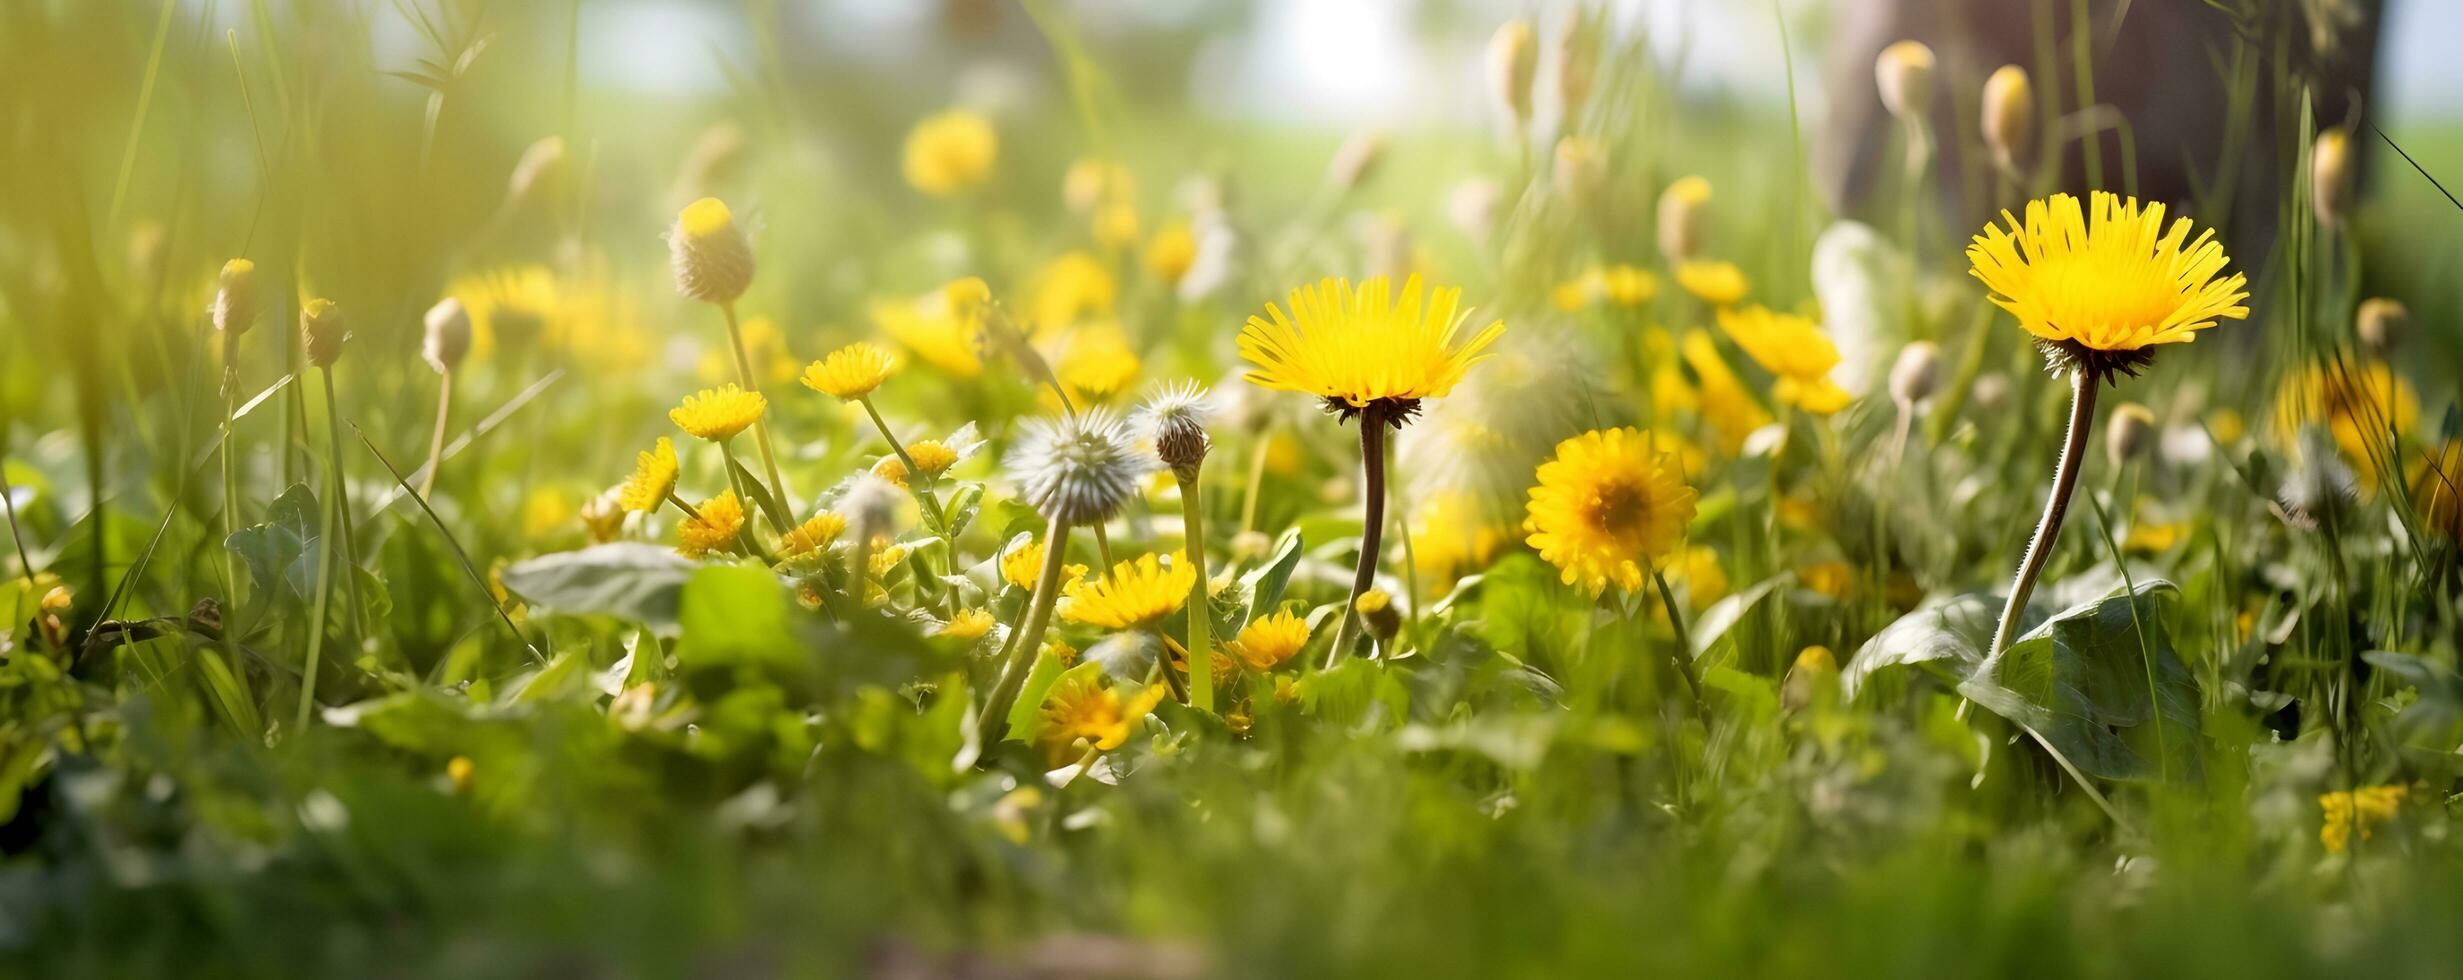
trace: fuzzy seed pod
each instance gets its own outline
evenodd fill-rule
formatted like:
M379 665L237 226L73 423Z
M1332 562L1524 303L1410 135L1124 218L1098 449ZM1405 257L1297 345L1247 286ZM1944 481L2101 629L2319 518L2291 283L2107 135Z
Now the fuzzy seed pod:
M2140 403L2128 402L2115 407L2110 414L2106 442L2108 461L2117 468L2144 454L2152 445L2156 419L2152 410Z
M1155 446L1158 457L1182 484L1194 484L1211 445L1205 425L1212 413L1208 391L1198 384L1184 381L1171 386L1148 401L1139 414L1138 422Z
M1672 265L1694 259L1702 249L1712 188L1707 180L1698 176L1689 176L1676 180L1662 194L1657 205L1658 245L1663 255Z
M2381 357L2385 356L2402 337L2409 325L2408 308L2398 300L2380 297L2367 300L2360 305L2356 314L2356 330L2360 343L2366 352Z
M1607 166L1603 149L1597 141L1579 136L1569 136L1560 140L1555 149L1553 179L1560 193L1570 200L1578 203L1596 200L1607 179Z
M1933 98L1932 83L1935 67L1935 53L1923 43L1913 40L1901 40L1883 49L1876 61L1875 72L1877 87L1882 104L1896 118L1910 123L1923 119L1929 112Z
M1894 402L1904 410L1910 411L1930 398L1938 388L1940 359L1938 345L1929 341L1914 341L1903 347L1889 375L1889 391Z
M311 363L320 368L329 367L337 360L349 335L346 324L336 304L329 299L315 297L302 306L301 325L304 348Z
M2312 204L2317 220L2324 225L2333 226L2341 224L2348 214L2353 188L2350 137L2342 128L2329 128L2318 133L2312 150L2311 167Z
M250 329L261 311L254 263L246 258L227 261L220 271L218 288L210 310L215 329L231 337L243 334Z
M459 299L448 297L435 305L425 314L422 356L439 374L448 373L457 368L468 354L472 339L472 323L467 311Z
M1359 187L1374 175L1377 166L1381 161L1386 148L1385 136L1375 132L1364 132L1353 135L1342 144L1331 159L1327 173L1327 183L1337 191L1346 193Z
M749 240L726 205L717 199L705 197L683 208L670 232L671 266L680 292L693 299L720 305L731 303L743 294L754 277L756 264Z
M1039 419L1026 422L1006 461L1023 499L1050 520L1081 526L1105 522L1140 491L1140 480L1159 465L1154 456L1138 451L1129 426L1108 409L1096 407L1055 419Z
M1532 90L1537 61L1536 33L1528 20L1513 20L1501 25L1491 38L1487 51L1488 79L1492 93L1518 126L1528 122L1532 114Z
M835 509L846 518L848 528L857 542L880 542L893 538L897 532L896 521L906 493L888 480L868 472L851 478Z
M1398 633L1401 623L1400 611L1395 608L1391 595L1380 588L1370 588L1359 595L1353 606L1368 634L1381 644L1388 642Z
M2005 65L1992 73L1985 83L1982 96L1981 126L1984 137L2002 170L2012 173L2019 172L2021 159L2031 150L2034 139L2034 100L2028 71L2017 65Z

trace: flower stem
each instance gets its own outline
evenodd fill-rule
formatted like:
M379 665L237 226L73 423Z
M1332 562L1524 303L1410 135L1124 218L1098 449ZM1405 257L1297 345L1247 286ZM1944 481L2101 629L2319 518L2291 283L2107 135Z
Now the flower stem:
M332 369L326 366L319 368L324 382L326 408L328 415L329 457L332 487L329 491L338 519L338 535L343 549L346 592L349 597L348 620L353 638L364 642L365 634L362 619L362 601L357 580L358 560L345 465L340 416Z
M1196 578L1187 601L1190 675L1190 704L1199 711L1212 711L1214 700L1210 651L1210 596L1203 526L1203 499L1199 481L1193 471L1189 478L1180 480L1184 522L1184 551Z
M2056 470L2055 481L2038 526L2030 542L2005 605L1987 656L1998 656L2014 639L2027 601L2048 560L2060 526L2076 486L2092 428L2098 383L2090 371L2072 370L2072 406L2065 443Z
M742 481L747 475L740 472L740 467L732 454L731 440L720 440L718 444L727 470L729 481L738 498L739 506L749 509L754 507ZM766 550L759 546L752 533L752 521L746 520L739 522L736 534L739 545L746 555L761 558L766 564L776 564L774 560Z
M724 312L728 336L734 357L740 386L746 391L758 393L758 388L733 302L719 304ZM791 514L794 509L790 491L784 482L777 464L767 421L765 417L755 421L754 425L767 478L782 504Z
M1385 416L1373 408L1360 414L1363 482L1364 524L1355 576L1341 612L1333 645L1326 656L1325 667L1332 668L1347 653L1356 613L1354 607L1360 595L1372 585L1381 551L1386 498L1385 473Z
M997 682L986 698L983 709L977 720L978 745L988 746L1003 734L1008 716L1040 651L1042 637L1050 620L1063 577L1069 527L1066 521L1054 519L1047 534L1043 560L1024 624L1019 632L1013 635L1009 652Z
M868 395L858 399L878 431L907 470L910 493L917 499L934 532L942 537L944 549L948 557L947 571L952 575L957 574L956 542L946 516L931 485L935 478L921 470L901 442L890 429Z
M1675 644L1670 653L1672 662L1686 685L1691 696L1696 716L1708 725L1710 714L1694 662L1689 633L1682 614L1662 573L1654 569L1651 576L1664 608L1668 615L1674 632Z
M1268 428L1259 431L1252 449L1250 466L1243 499L1241 532L1256 530L1256 520L1263 481L1268 461L1272 430Z
M432 490L440 469L449 417L454 375L452 371L441 372L437 411L433 428L427 461L418 490L418 496L424 499L432 496Z
M238 529L241 518L237 452L237 411L239 378L236 358L238 349L236 333L225 330L223 348L224 366L222 388L224 399L224 429L220 450L223 491L223 533L225 541ZM223 550L228 592L234 615L244 590L236 555L225 546Z

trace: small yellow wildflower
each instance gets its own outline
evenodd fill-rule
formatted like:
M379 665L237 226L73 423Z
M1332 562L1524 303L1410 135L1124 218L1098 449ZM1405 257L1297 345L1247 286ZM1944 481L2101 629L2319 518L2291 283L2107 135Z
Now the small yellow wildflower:
M926 363L962 380L975 378L983 368L975 342L980 329L980 302L964 302L960 284L969 283L981 288L981 279L964 279L910 300L873 302L868 310L877 327Z
M868 342L859 341L838 350L811 364L804 371L800 380L805 386L844 401L851 401L866 397L896 372L896 360L890 353Z
M904 144L902 172L907 182L919 192L935 197L948 198L980 185L989 177L998 159L998 136L988 119L975 112L959 109L936 114L917 123Z
M806 520L781 538L781 550L788 558L826 550L844 533L847 523L844 516L834 511L823 511Z
M1841 355L1832 340L1810 319L1755 305L1738 309L1719 309L1717 318L1722 331L1761 366L1778 377L1774 392L1779 401L1822 416L1844 408L1853 398L1830 379L1830 372L1841 362Z
M620 489L620 502L625 510L646 513L656 510L673 492L679 478L680 466L674 446L668 437L659 437L653 450L639 453L635 472Z
M959 454L938 440L922 440L907 447L909 458L913 461L915 468L926 475L937 476L944 472L959 461Z
M908 482L909 470L903 461L893 454L880 457L871 468L871 473L903 489L909 488Z
M680 543L678 551L688 557L701 557L713 551L727 551L734 547L746 516L740 500L731 489L713 498L704 501L696 508L699 516L689 516L678 525Z
M1152 685L1125 698L1117 688L1106 687L1092 674L1068 675L1049 692L1042 708L1044 724L1043 737L1048 747L1056 751L1069 749L1082 738L1098 750L1111 751L1127 742L1132 725L1152 712L1169 691L1163 684Z
M1305 647L1311 632L1306 619L1286 610L1251 620L1228 647L1248 669L1258 672L1266 672L1290 659Z
M693 436L714 442L723 442L734 437L757 422L766 410L766 399L758 391L746 391L732 383L687 396L680 405L668 414L672 421Z
M2356 830L2361 841L2371 839L2375 828L2393 819L2402 803L2409 795L2409 787L2402 785L2385 785L2354 790L2325 793L2318 798L2323 814L2319 840L2329 853L2346 853Z
M989 611L978 608L962 610L934 630L933 636L971 641L981 638L995 625L995 619Z
M1703 260L1681 262L1673 272L1679 286L1702 301L1715 307L1732 305L1741 301L1749 292L1749 283L1740 268L1731 262Z
M1146 269L1157 279L1167 284L1177 285L1195 263L1198 246L1195 236L1187 223L1175 221L1160 227L1148 241L1143 258Z
M1029 294L1028 310L1032 320L1032 329L1039 332L1051 331L1074 324L1087 317L1106 315L1113 311L1118 299L1118 285L1110 270L1102 261L1083 251L1070 251L1053 260L1039 271Z
M1043 541L1030 541L1001 557L1000 570L1003 580L1022 590L1033 590L1041 567L1044 545ZM1083 579L1088 570L1084 564L1063 564L1064 583L1074 583Z
M1612 583L1630 592L1641 588L1651 563L1675 546L1694 516L1696 492L1686 484L1671 456L1657 449L1649 433L1624 428L1590 432L1559 443L1552 458L1539 467L1528 505L1528 543L1562 570L1562 581L1597 594Z

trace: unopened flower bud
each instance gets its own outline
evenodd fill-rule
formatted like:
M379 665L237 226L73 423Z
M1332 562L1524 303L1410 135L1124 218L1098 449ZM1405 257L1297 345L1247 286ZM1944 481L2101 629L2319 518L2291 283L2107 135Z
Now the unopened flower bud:
M1350 137L1337 150L1331 159L1327 173L1327 183L1339 192L1349 192L1363 184L1372 176L1386 149L1384 135L1374 132L1363 132Z
M1922 119L1929 113L1933 97L1932 84L1935 66L1934 52L1923 43L1913 40L1901 40L1883 49L1876 61L1875 72L1877 87L1882 104L1895 118L1910 122Z
M220 271L218 288L210 310L214 327L228 336L236 336L249 330L260 313L255 263L246 259L234 259L227 262Z
M756 266L749 239L734 219L727 205L715 198L703 197L682 209L668 236L671 249L671 265L680 292L688 297L715 304L728 304L740 297L752 281Z
M2349 136L2342 128L2329 128L2319 133L2313 146L2311 159L2312 203L2317 220L2323 225L2339 225L2348 213L2352 188L2352 166Z
M1905 411L1911 411L1934 394L1938 387L1940 358L1938 345L1929 341L1914 341L1903 347L1889 375L1889 390L1893 401Z
M2030 150L2034 139L2034 99L2028 72L2018 65L2005 65L1988 76L1982 93L1981 126L1984 138L2003 171L2017 173L2020 161Z
M1491 38L1487 51L1488 78L1492 93L1518 125L1528 122L1532 114L1532 90L1537 61L1536 37L1533 27L1527 20L1513 20L1501 25Z
M616 539L621 531L628 512L622 505L623 488L617 486L584 502L580 510L580 516L593 543L607 543Z
M2141 403L2129 402L2115 407L2110 415L2106 440L2108 461L2117 468L2140 456L2150 448L2155 427L2155 417L2151 409Z
M1707 180L1698 176L1687 176L1677 180L1664 191L1658 202L1657 218L1658 245L1664 257L1673 265L1694 259L1702 249L1712 188Z
M1158 457L1184 486L1194 484L1211 445L1206 423L1212 411L1208 391L1193 382L1184 382L1170 387L1149 401L1140 411L1138 421L1153 443Z
M2366 300L2359 306L2356 316L2356 332L2364 350L2374 355L2384 357L2401 338L2409 324L2408 308L2401 302L2393 299L2380 297Z
M1584 8L1568 18L1555 37L1557 83L1561 115L1568 121L1578 119L1591 93L1596 76L1599 57L1599 19Z
M303 305L301 315L303 344L311 364L320 368L329 367L338 359L349 333L340 311L333 300L315 297Z
M1606 182L1607 168L1604 151L1597 141L1579 136L1569 136L1560 140L1555 151L1553 178L1560 193L1573 202L1595 201Z
M1380 588L1370 588L1359 595L1353 606L1369 636L1382 644L1391 640L1399 631L1401 620L1400 611L1395 608L1391 595Z
M467 355L472 341L471 320L460 299L449 297L434 305L425 315L422 356L439 374L448 373L458 367Z

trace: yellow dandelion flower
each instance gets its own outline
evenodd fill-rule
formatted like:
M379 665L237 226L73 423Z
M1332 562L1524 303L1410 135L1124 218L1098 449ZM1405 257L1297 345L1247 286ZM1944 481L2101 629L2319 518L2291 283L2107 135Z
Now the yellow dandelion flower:
M1458 344L1458 335L1470 314L1459 307L1459 289L1437 289L1424 295L1421 278L1413 275L1395 298L1388 278L1372 278L1355 289L1346 279L1332 278L1290 292L1291 315L1269 303L1266 316L1251 316L1237 340L1242 356L1256 366L1246 379L1265 388L1310 393L1357 410L1382 399L1405 402L1448 394L1505 329L1500 319Z
M833 352L808 366L800 378L805 386L844 401L852 401L867 396L895 373L897 361L889 352L868 342L859 341Z
M1603 285L1598 276L1597 270L1590 270L1578 277L1558 285L1550 291L1551 306L1566 313L1579 311L1590 305L1594 297L1602 291Z
M1707 260L1693 260L1680 263L1674 270L1674 276L1679 286L1700 300L1713 306L1729 306L1742 301L1749 291L1749 282L1739 267L1731 262Z
M1600 282L1602 294L1611 302L1624 307L1636 307L1648 303L1658 295L1660 284L1656 276L1646 270L1627 264L1619 264L1603 270Z
M1045 332L1068 326L1088 317L1106 315L1114 311L1118 298L1118 285L1109 268L1102 261L1083 251L1070 251L1059 256L1039 271L1029 292L1028 309L1035 331Z
M1195 571L1178 553L1167 563L1159 556L1149 553L1135 560L1120 562L1094 582L1074 582L1064 593L1060 614L1070 622L1118 630L1146 627L1180 610L1195 584Z
M722 442L732 438L759 420L766 409L766 398L756 391L746 391L731 383L714 389L708 389L686 397L678 407L669 413L671 420L690 435L714 442Z
M1751 395L1720 355L1715 344L1704 332L1688 332L1680 343L1681 356L1698 380L1699 411L1719 437L1722 450L1731 454L1740 450L1750 433L1772 423L1771 415Z
M871 473L903 489L910 488L907 479L910 474L904 462L894 454L884 456L877 460L870 469Z
M903 544L892 544L873 553L870 557L869 569L876 584L905 562L911 552L910 548Z
M1043 738L1050 749L1063 751L1083 739L1099 750L1110 751L1126 743L1134 724L1149 714L1166 696L1169 688L1157 683L1124 698L1117 688L1105 687L1093 673L1067 674L1048 694L1042 709L1044 723Z
M926 363L962 380L975 378L983 369L975 341L980 328L980 315L975 305L952 301L952 288L944 287L912 300L875 302L869 308L872 319L881 330Z
M1124 395L1134 384L1143 365L1116 324L1081 332L1073 338L1053 369L1056 375L1078 402L1109 403ZM1057 411L1061 407L1055 404L1049 407Z
M934 630L933 636L971 641L978 639L990 631L995 624L994 616L987 610L976 608L962 610Z
M1671 456L1657 449L1648 433L1626 428L1589 432L1559 443L1552 458L1540 466L1528 504L1528 542L1546 560L1562 569L1562 581L1598 594L1612 583L1630 592L1640 589L1651 563L1677 545L1694 514L1696 492L1685 483Z
M1167 284L1177 285L1195 263L1198 247L1194 234L1187 223L1176 221L1159 228L1149 240L1143 255L1143 261L1147 271L1157 279Z
M999 141L991 122L981 114L966 110L949 110L923 119L910 131L903 148L902 172L907 182L918 191L929 196L947 198L976 187L988 179L997 161Z
M1781 403L1794 405L1812 413L1826 415L1844 408L1853 398L1829 377L1842 358L1834 342L1811 319L1755 305L1738 309L1719 309L1717 318L1722 331L1762 367L1777 376L1774 393Z
M783 555L794 557L825 550L843 534L847 526L846 517L834 511L823 511L806 520L785 535L780 542Z
M655 510L672 494L679 478L680 466L674 446L669 438L660 436L652 450L638 453L636 470L623 486L620 493L620 503L625 510L647 513Z
M1040 541L1031 541L1003 555L999 566L1003 580L1022 590L1033 590L1041 567L1044 543ZM1075 583L1081 581L1089 569L1084 564L1064 564L1063 583Z
M2229 261L2210 228L2190 238L2194 222L2182 217L2165 226L2166 206L2096 191L2087 206L2066 193L2026 204L2024 221L2003 211L2007 228L1989 224L1966 249L1973 275L1988 288L1990 301L2013 314L2028 333L2074 357L2093 352L2131 352L2166 343L2185 343L2223 318L2247 318L2243 275L2218 276Z
M2318 798L2323 816L2319 839L2329 853L2345 853L2356 831L2361 840L2371 839L2375 828L2392 820L2409 794L2409 787L2402 785L2386 785L2324 794Z
M2275 433L2287 446L2297 449L2299 430L2308 425L2323 425L2363 481L2374 481L2377 468L2371 461L2388 453L2389 430L2415 432L2421 403L2412 385L2382 360L2364 365L2316 363L2286 376L2276 398Z
M678 551L688 557L700 557L713 551L727 551L734 547L745 518L742 503L733 491L729 490L703 502L696 508L699 516L689 516L677 526L680 543Z
M908 454L917 469L928 475L937 476L959 461L959 454L937 440L923 440L908 446Z
M563 305L555 275L543 265L526 265L462 277L447 287L446 294L460 300L473 325L472 354L485 360L501 348L527 349L548 335L559 320Z
M1837 600L1846 601L1854 590L1855 573L1852 567L1842 561L1833 560L1808 564L1798 569L1798 576L1810 590Z
M1704 609L1726 595L1730 586L1730 579L1721 565L1716 551L1710 547L1697 545L1682 548L1671 557L1666 570L1668 577L1683 588L1689 605L1696 610Z
M1311 634L1309 626L1304 618L1285 610L1254 619L1245 626L1228 648L1249 670L1264 673L1289 660L1304 648Z

